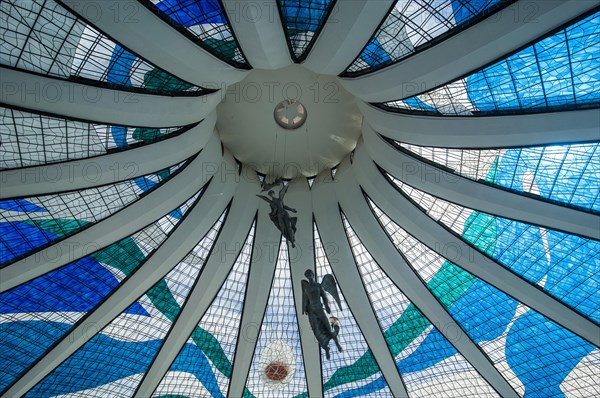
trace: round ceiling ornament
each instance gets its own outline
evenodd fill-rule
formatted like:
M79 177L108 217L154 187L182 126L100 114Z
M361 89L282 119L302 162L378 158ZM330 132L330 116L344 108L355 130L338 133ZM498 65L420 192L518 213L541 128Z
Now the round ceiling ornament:
M263 351L259 361L260 376L263 384L272 389L278 389L282 388L289 383L295 373L296 363L292 348L285 342L281 340L275 340L268 344Z
M307 118L307 111L303 104L295 99L286 99L277 104L274 111L274 117L277 124L283 128L291 130L292 129L296 129L302 126L305 122Z

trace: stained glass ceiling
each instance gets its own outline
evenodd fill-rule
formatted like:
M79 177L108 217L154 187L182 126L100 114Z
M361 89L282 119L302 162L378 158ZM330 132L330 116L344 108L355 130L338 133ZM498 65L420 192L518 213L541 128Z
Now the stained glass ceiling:
M5 1L0 8L0 19L3 23L1 28L3 40L0 52L2 65L63 78L76 80L87 79L101 85L118 87L122 89L136 89L149 90L159 93L172 93L186 91L203 91L203 89L181 80L141 59L109 38L53 0Z
M136 127L108 125L86 121L81 121L42 114L14 108L2 107L0 111L2 116L2 129L0 135L3 144L1 151L3 158L2 168L10 169L86 158L133 147L137 145L154 142L186 131L190 126L182 127L160 128Z
M581 397L600 396L597 376L600 372L600 118L583 117L573 128L599 128L594 140L542 123L546 114L598 112L600 87L599 10L595 0L579 16L539 18L545 30L509 51L462 73L463 78L429 85L437 88L412 97L381 103L362 118L364 137L349 145L341 136L330 139L347 146L347 158L317 174L286 181L285 204L297 211L295 241L284 238L272 223L269 206L255 195L276 176L257 174L251 163L240 161L221 143L212 92L183 79L156 55L164 51L151 40L138 39L150 49L141 57L122 46L121 20L101 25L69 0L13 0L0 2L0 67L39 85L49 77L83 91L104 88L130 91L132 101L75 101L62 95L51 108L41 85L39 98L0 75L3 90L0 111L0 307L0 392L3 396L178 397ZM343 60L340 85L375 74L390 77L388 66L435 51L438 44L501 13L522 0L404 0L381 2L388 11L349 53L342 30L372 16L347 11L359 2L281 0L268 3L278 24L260 24L249 32L242 2L211 0L129 0L121 5L151 15L143 29L167 26L177 34L172 45L193 50L202 76L216 76L205 85L227 91L226 71L239 71L238 81L253 71L245 56L260 47L260 53L282 62L268 47L274 34L284 35L291 61L301 65L314 48L339 41L327 51ZM488 123L528 112L526 127L546 126L551 137L563 133L562 143L536 133L515 146L509 133L494 145L445 148L417 138L399 122L392 137L379 136L369 125L382 115L437 121L442 116L494 115ZM332 330L339 326L339 348L331 340L329 360L318 346L302 303L302 283L306 269L314 271L318 283L331 274L339 292L340 304L328 292ZM458 141L474 128L466 118L447 118ZM277 135L275 153L306 150ZM171 115L182 110L202 109L202 115L177 122ZM334 94L311 86L304 94L331 101ZM306 142L307 157L326 156ZM325 64L311 58L310 70L318 74ZM575 220L581 219L596 228L580 229ZM256 43L236 39L252 33ZM513 28L528 26L524 17Z
M594 187L594 179L599 176L600 164L600 155L598 151L598 143L567 145L556 145L539 147L469 150L426 147L396 143L400 147L408 150L418 156L448 168L461 175L476 180L483 180L487 183L517 191L540 196L545 198L595 211L600 211L598 192ZM490 175L490 170L498 171Z
M249 68L248 64L242 53L233 33L223 6L219 0L196 1L190 0L181 1L173 0L141 0L144 4L168 22L198 41L201 46L225 61L242 68Z
M599 93L594 89L600 76L599 58L600 40L600 11L572 23L555 33L516 53L463 78L417 96L381 104L388 109L424 112L428 114L453 115L496 114L503 112L519 113L537 111L546 111L576 108L586 106L597 107L600 102Z
M377 70L408 57L414 53L432 44L435 40L453 33L484 17L488 16L513 0L444 0L440 1L424 0L398 0L394 4L385 20L354 62L349 66L343 75L350 76L362 74Z

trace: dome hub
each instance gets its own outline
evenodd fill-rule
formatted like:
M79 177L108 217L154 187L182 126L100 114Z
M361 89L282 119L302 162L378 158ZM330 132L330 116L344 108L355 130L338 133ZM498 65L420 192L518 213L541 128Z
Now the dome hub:
M319 75L299 65L292 65L278 70L253 70L240 82L228 87L218 108L217 129L223 143L238 160L253 167L262 174L293 179L299 176L313 176L336 165L354 149L361 132L362 116L356 104L354 96L346 91L335 76Z

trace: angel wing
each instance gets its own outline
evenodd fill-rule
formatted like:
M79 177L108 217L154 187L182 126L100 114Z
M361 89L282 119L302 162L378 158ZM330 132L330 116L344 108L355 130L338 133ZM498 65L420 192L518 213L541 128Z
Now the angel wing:
M301 281L302 291L302 313L304 314L308 313L307 309L309 302L308 303L308 298L306 290L308 289L309 283L308 281L304 280Z
M279 199L283 200L285 195L287 192L289 185L284 185L280 191L279 194Z
M341 310L341 301L337 290L337 286L334 277L330 274L325 274L322 279L321 286L325 291L332 295L336 302L338 306L338 309Z
M266 201L270 204L271 202L271 198L267 197L263 195L255 195L258 196L260 198L261 198Z
M266 182L266 180L264 180L261 186L261 191L267 191L277 186L282 183L282 179L281 177L277 177L273 182L269 183Z

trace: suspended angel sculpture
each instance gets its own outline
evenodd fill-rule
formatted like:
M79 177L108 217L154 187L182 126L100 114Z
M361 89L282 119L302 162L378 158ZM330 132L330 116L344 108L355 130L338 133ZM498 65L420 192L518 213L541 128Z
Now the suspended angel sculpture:
M281 232L287 241L291 242L293 248L295 245L295 237L297 217L290 217L288 210L296 214L296 210L285 205L283 202L284 197L287 191L287 186L284 186L279 192L278 198L277 196L276 198L273 190L268 191L269 198L262 195L256 195L259 197L268 202L271 210L269 214L270 219Z
M276 179L269 183L268 183L266 179L263 180L261 184L261 192L264 192L272 189L279 185L283 182L283 178L281 177L277 177Z
M343 350L337 338L340 330L338 319L334 317L327 317L325 311L331 315L331 312L325 291L330 293L335 299L339 309L341 309L341 303L334 278L331 274L326 274L322 279L321 283L316 282L314 272L310 269L305 271L304 275L309 281L302 280L302 306L303 314L308 314L310 325L319 344L325 351L327 360L330 356L329 342L333 339L339 351Z

